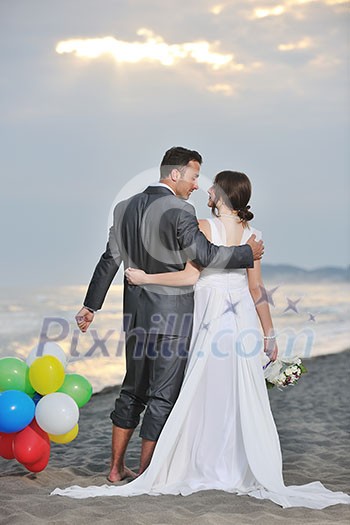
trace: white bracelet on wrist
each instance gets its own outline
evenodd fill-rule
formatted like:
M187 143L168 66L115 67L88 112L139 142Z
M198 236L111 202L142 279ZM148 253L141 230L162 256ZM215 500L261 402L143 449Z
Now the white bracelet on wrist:
M276 335L272 336L263 336L263 339L266 340L272 340L276 339Z

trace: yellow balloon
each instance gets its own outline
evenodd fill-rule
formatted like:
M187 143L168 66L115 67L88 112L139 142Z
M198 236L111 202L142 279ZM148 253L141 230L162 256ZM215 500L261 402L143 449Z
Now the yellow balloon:
M76 438L78 434L79 428L78 424L76 424L71 431L68 432L64 434L58 435L56 435L48 434L51 441L55 443L64 444L68 443L72 441Z
M31 364L29 371L29 377L31 385L39 394L44 395L56 392L62 385L64 381L65 375L64 365L55 357L50 355L44 355L46 356L39 357Z

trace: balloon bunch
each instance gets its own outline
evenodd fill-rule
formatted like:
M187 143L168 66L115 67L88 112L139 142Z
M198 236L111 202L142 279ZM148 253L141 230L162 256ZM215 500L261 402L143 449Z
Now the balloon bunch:
M38 348L33 349L25 362L18 358L12 357L7 357L0 359L0 456L6 459L15 459L26 467L30 472L39 472L45 469L48 463L50 455L51 442L65 444L75 439L78 434L79 409L90 400L92 393L92 387L88 380L81 375L65 373L66 357L61 347L54 343L46 343L43 351L38 358Z

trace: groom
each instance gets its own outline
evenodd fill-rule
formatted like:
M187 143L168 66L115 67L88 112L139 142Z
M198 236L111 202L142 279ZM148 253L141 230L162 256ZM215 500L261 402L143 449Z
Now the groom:
M255 235L251 236L246 245L238 247L219 247L210 243L200 231L193 207L187 201L193 191L198 190L198 180L202 159L198 152L179 147L173 147L166 152L160 165L160 181L127 200L117 204L107 246L97 265L88 288L83 307L76 316L79 328L85 332L93 320L95 311L101 309L107 292L116 273L123 261L125 269L129 267L140 268L149 273L161 273L182 270L189 259L200 267L227 268L250 268L263 254L263 242L255 242ZM143 472L149 464L159 435L179 393L185 368L192 328L193 306L193 287L167 287L152 285L145 287L131 286L124 278L124 325L126 345L126 374L111 417L113 423L111 468L108 479L112 482L119 481L133 474L124 464L124 457L128 443L139 422L141 413L146 409L140 431L142 443L139 473Z

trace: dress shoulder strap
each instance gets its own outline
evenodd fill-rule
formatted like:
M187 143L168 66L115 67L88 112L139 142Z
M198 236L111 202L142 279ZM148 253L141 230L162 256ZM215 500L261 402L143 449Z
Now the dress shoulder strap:
M226 235L224 230L220 232L219 226L224 226L216 219L207 219L210 226L211 234L211 242L216 245L225 245L226 243Z
M246 242L251 235L254 234L256 235L256 240L258 241L262 239L262 233L261 231L254 228L255 227L248 226L245 230L242 237L241 244L241 245L246 244Z

